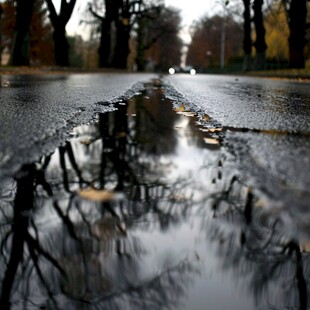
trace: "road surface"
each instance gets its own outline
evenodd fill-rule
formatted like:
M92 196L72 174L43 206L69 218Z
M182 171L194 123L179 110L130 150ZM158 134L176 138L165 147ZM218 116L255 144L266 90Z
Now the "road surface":
M140 74L84 74L76 75L41 75L1 76L0 101L0 177L15 172L25 163L36 159L43 154L54 149L68 137L68 131L78 124L91 120L96 112L112 109L109 103L116 99L121 101L123 96L127 98L140 88L142 83L151 79L154 75Z
M156 75L140 74L85 75L59 76L5 76L1 77L0 114L0 191L0 309L36 308L59 309L219 309L223 310L306 309L309 303L310 237L309 187L310 149L310 91L308 83L228 76L202 75L183 75L165 76L153 83L147 83Z
M305 238L309 237L308 224L310 220L310 212L307 211L310 201L310 84L306 82L296 82L287 80L256 78L233 76L199 75L194 76L186 75L174 75L168 77L167 81L177 90L176 94L171 93L171 98L179 102L184 102L186 107L208 117L210 126L223 128L224 134L224 144L235 157L234 163L235 167L242 174L242 178L249 185L260 191L270 200L264 204L266 208L270 208L272 213L284 209L282 220L290 224L294 217L293 223L290 227L293 236L296 231L307 234Z

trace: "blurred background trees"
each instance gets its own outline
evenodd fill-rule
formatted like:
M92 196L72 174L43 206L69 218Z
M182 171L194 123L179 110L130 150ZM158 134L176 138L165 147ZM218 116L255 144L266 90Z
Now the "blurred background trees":
M11 64L15 65L42 64L48 65L53 64L53 50L51 26L46 20L47 10L43 5L43 1L34 1L33 3L32 12L27 11L27 16L28 20L21 20L18 23L17 31L15 27L17 23L17 1L8 0L1 4L1 6L3 11L1 23L1 54L6 54L6 59L2 59ZM16 34L19 30L19 28L24 29L20 35ZM23 28L25 22L28 29ZM23 15L23 11L21 11L20 15ZM29 19L29 14L32 13Z
M205 16L193 26L191 32L192 40L188 47L187 62L195 67L200 69L200 71L205 71L209 68L219 68L221 63L221 56L224 57L224 65L228 65L235 60L240 61L242 58L242 44L243 32L241 23L234 20L233 16L230 14L226 16L215 15L211 17ZM225 46L223 46L222 35L223 31L223 27L225 27ZM223 48L226 50L224 54Z
M166 71L170 66L191 65L201 72L251 70L288 67L295 68L304 68L310 56L309 39L309 0L214 0L217 9L211 11L194 21L190 29L191 41L184 41L181 33L186 29L182 22L182 11L172 7L167 7L164 0L90 0L83 8L83 12L75 8L79 0L0 0L0 53L2 64L21 65L53 65L92 68L111 68L134 71ZM68 36L66 26L71 18L80 20L79 31Z

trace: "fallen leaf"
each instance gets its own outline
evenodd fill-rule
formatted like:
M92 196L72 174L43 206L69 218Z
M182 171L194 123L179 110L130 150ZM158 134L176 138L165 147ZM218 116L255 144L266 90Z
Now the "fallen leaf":
M183 103L182 105L181 105L177 108L174 110L177 112L184 112L185 111L185 107Z
M212 138L204 138L205 143L214 145L218 145L219 144L219 140Z
M111 191L105 190L101 190L92 188L89 188L85 189L80 189L78 192L78 194L81 198L93 201L99 201L101 202L110 201L118 198L119 194L116 193Z
M117 138L123 138L127 136L127 133L124 131L120 132L117 133Z
M304 240L300 242L300 250L303 252L310 252L310 241L308 240Z
M189 117L193 117L197 115L197 113L195 112L185 111L181 112L183 111L178 111L177 114L178 114Z
M93 140L89 138L84 138L86 139L81 139L79 142L82 144L86 145L90 145L93 141Z
M203 120L208 121L210 120L209 114L208 116L206 113L203 117Z
M213 133L216 132L220 132L224 129L222 128L210 128L206 131Z

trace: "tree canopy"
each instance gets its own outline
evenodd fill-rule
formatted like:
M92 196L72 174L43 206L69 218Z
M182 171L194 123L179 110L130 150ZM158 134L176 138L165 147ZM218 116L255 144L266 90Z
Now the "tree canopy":
M85 28L91 39L86 38L85 33L74 39L72 34L68 42L66 27L70 19L78 13L74 11L76 0L61 0L59 13L53 0L2 0L1 5L0 52L10 53L10 63L14 65L44 64L66 66L70 65L70 59L74 59L71 65L105 67L134 70L166 70L167 67L180 64L180 59L185 50L180 34L183 29L180 11L166 6L164 0L90 0L87 7L88 18L78 17L87 25L92 25ZM203 71L211 67L223 68L234 62L242 63L241 57L244 57L243 70L268 68L271 62L296 68L304 68L310 53L309 42L309 0L220 0L222 11L210 12L192 25L191 30L192 39L188 46L187 63L196 67ZM99 58L96 65L94 58Z

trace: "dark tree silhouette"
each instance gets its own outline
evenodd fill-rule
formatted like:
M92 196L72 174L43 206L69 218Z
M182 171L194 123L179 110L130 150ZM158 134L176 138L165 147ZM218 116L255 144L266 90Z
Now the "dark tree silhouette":
M221 42L222 26L225 22L225 39L225 63L228 63L230 58L238 56L242 53L242 42L243 36L242 25L233 20L233 16L228 14L224 17L217 15L211 17L205 16L192 28L192 41L189 45L186 62L192 65L197 69L202 70L207 70L207 68L220 66L221 60L220 58L222 46Z
M255 69L260 70L264 69L265 67L265 53L267 49L267 45L265 39L265 28L263 22L262 6L264 0L254 0L253 8L254 12L253 22L254 22L256 34L256 39L254 43L254 46L256 50L256 54Z
M11 64L18 66L25 65L29 65L29 46L30 42L29 37L29 29L33 12L33 6L35 0L18 0L16 8L16 19L15 26L13 43L11 59Z
M113 50L112 38L113 36L112 23L116 20L118 12L118 1L109 0L105 0L105 14L101 15L94 9L92 5L89 6L89 10L95 19L99 22L100 26L100 44L98 49L99 61L99 67L110 67L112 60L114 51Z
M159 67L163 70L169 69L167 67L180 63L182 44L178 37L180 29L181 20L179 12L178 10L157 5L145 9L138 18L137 41L137 54L136 61L138 71L144 71L147 57L156 62ZM159 57L154 57L156 53Z
M55 60L57 65L64 66L69 66L69 46L68 41L66 36L66 32L65 28L72 14L76 1L77 0L71 0L68 2L65 0L61 0L61 6L59 15L57 15L54 5L52 0L46 0L47 5L49 10L49 16L54 29L53 35L55 56Z
M142 9L140 3L138 16L137 21L137 51L136 62L138 71L143 71L145 66L145 51L162 35L160 34L150 38L146 38L146 32L150 36L149 32L150 28L149 24L159 22L159 17L162 10L161 6L156 6Z
M1 4L0 5L0 64L1 64L2 48L2 20L3 10Z
M135 10L135 6L142 2L142 0L135 1L125 0L105 0L105 12L104 16L99 13L91 6L88 8L100 25L100 44L98 52L99 52L99 66L102 67L108 66L116 68L125 69L127 68L127 58L130 52L129 47L130 31L132 27L133 16L136 14Z
M1 309L10 309L10 298L15 278L19 264L23 260L24 244L26 240L27 231L29 223L29 217L24 215L24 214L33 208L34 194L33 190L34 188L34 165L24 166L22 170L23 176L17 179L17 188L16 197L14 203L14 218L12 227L12 231L14 232L12 240L12 246L11 253L4 278L2 282L2 288L0 300Z
M243 70L246 71L250 70L251 64L251 52L252 48L251 31L251 21L250 4L251 0L243 0L244 7L244 11L243 15L244 19L243 26L244 31L243 36L243 45L244 57Z
M114 68L125 69L127 68L127 59L130 51L129 46L130 33L131 27L130 20L132 16L132 4L130 0L124 0L122 1L118 1L119 5L119 15L116 21L116 32L117 32L115 48L114 56L112 61L112 65Z
M307 20L307 0L281 0L286 10L289 28L290 32L288 41L289 45L289 64L291 68L305 68L304 48L307 42L306 38Z

